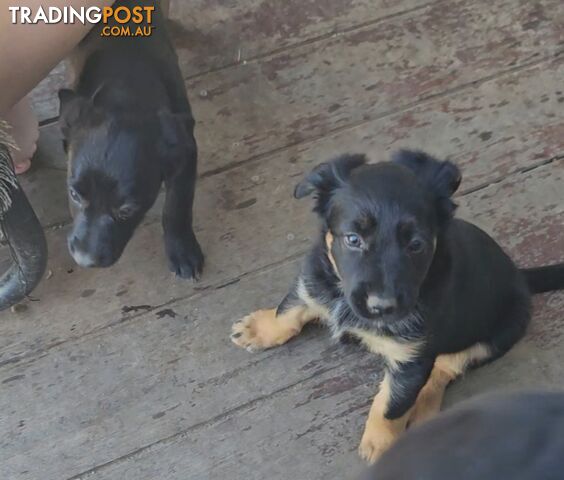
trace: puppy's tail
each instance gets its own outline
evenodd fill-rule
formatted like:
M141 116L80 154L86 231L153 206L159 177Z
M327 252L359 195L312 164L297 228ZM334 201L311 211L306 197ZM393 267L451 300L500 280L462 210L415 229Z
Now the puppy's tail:
M521 271L524 275L528 285L532 293L541 293L556 290L564 289L564 263L534 268L521 269Z

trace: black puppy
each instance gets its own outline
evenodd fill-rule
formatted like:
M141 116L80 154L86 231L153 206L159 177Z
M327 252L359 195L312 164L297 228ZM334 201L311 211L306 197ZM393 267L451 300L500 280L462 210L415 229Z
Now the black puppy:
M166 252L171 270L182 278L198 277L203 267L203 256L192 227L192 209L196 177L197 149L193 133L194 121L186 93L176 54L168 37L158 2L123 0L113 6L155 6L151 24L154 33L147 37L101 37L102 25L95 27L79 46L72 59L78 80L74 91L60 90L60 123L69 160L68 188L74 225L68 239L69 250L78 264L87 267L108 267L116 262L144 216L156 199L163 180L166 187L166 197L162 219Z
M420 427L412 430L403 437L382 457L363 480L495 480L501 479L524 480L559 480L563 478L564 464L564 393L539 393L492 394L465 402Z
M453 218L455 206L451 198L462 180L458 168L448 161L440 162L421 152L401 151L389 162L367 165L364 155L346 155L316 167L296 189L295 196L300 198L315 192L315 210L323 221L320 238L307 257L295 284L278 308L254 312L233 326L232 342L251 350L281 345L297 334L307 322L320 318L332 331L334 336L351 335L385 359L385 375L372 405L360 447L361 457L373 462L410 423L418 423L439 411L444 391L448 383L468 369L501 356L523 336L530 317L530 293L564 287L564 265L520 271L492 238L472 224Z

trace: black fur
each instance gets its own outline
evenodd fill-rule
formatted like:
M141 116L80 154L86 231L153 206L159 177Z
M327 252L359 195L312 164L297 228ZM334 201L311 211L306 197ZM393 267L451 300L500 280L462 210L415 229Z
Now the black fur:
M118 4L132 7L154 5L153 32L150 37L100 38L100 27L94 29L80 45L77 54L87 56L75 91L65 90L60 91L61 111L60 122L69 159L69 193L74 225L68 241L70 252L78 263L84 266L108 267L116 262L146 213L155 201L162 183L166 185L166 198L162 217L165 247L171 271L184 278L198 277L203 267L203 256L192 227L192 208L196 180L197 148L193 133L194 122L176 55L167 34L158 2L122 0Z
M394 368L393 373L390 374L391 388L392 395L385 414L386 418L392 419L401 417L406 414L409 409L415 402L419 392L426 382L432 370L434 361L431 357L422 356L406 363L401 363Z
M564 289L564 265L559 264L557 265L553 265L535 268L523 269L521 270L524 275L532 293L541 293L555 290Z
M454 164L437 160L422 152L399 151L390 162L367 165L363 156L344 156L315 168L295 190L298 198L315 192L315 208L323 222L321 235L304 262L298 284L305 286L308 296L327 308L331 315L328 323L336 337L358 330L392 338L401 343L417 345L417 354L405 364L388 363L392 397L386 417L392 419L403 415L413 404L420 389L426 382L436 357L441 354L456 353L480 343L488 347L490 361L504 354L523 336L530 318L530 294L528 282L533 284L533 291L564 287L564 267L560 265L532 271L521 272L490 236L472 224L453 218L455 205L451 198L461 182L461 173ZM278 308L280 312L300 302L299 295L292 291ZM326 241L328 231L332 239L330 252ZM330 260L330 255L336 264L336 272Z
M433 420L409 432L395 444L361 480L488 480L509 479L532 480L558 480L562 478L564 469L564 393L514 393L488 396L464 402Z

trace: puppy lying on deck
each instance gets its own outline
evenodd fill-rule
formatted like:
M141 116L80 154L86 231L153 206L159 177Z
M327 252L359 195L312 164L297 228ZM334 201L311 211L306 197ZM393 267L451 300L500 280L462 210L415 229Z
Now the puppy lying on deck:
M455 206L451 198L462 180L459 168L447 161L439 161L421 152L399 151L390 162L367 165L364 155L345 155L315 168L295 190L297 199L315 193L315 210L322 219L321 235L308 256L294 285L277 309L256 311L234 325L231 337L234 343L249 350L263 349L281 345L299 333L306 323L318 319L327 325L337 339L346 334L357 338L371 351L383 356L385 367L384 377L371 408L360 446L360 455L369 462L375 461L409 425L421 422L439 412L445 387L469 368L478 366L502 356L523 336L530 317L530 294L564 287L564 264L536 269L519 270L493 239L473 225L453 217Z
M71 60L77 82L74 90L60 90L60 123L68 156L68 181L69 201L74 222L68 241L70 253L78 264L85 267L108 267L118 260L137 227L156 199L163 180L166 187L166 196L162 219L165 247L171 271L183 278L197 278L201 272L204 258L192 227L192 209L196 179L197 149L193 133L194 121L175 52L166 32L164 21L158 2L147 0L119 0L113 8L141 6L155 8L150 25L153 29L150 37L101 37L102 25L95 27L76 49ZM141 27L148 27L147 17L143 25L131 24L132 32Z

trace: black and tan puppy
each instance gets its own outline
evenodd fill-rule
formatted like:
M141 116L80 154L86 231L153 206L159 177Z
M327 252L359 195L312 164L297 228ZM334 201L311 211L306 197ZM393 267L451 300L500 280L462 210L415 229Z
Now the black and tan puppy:
M564 394L555 392L549 393L533 392L490 395L464 402L433 420L410 431L385 453L363 480L498 480L502 479L523 480L561 480L564 476Z
M346 155L316 167L295 190L297 199L315 192L315 210L322 219L321 236L309 254L292 289L276 309L254 312L233 326L232 342L250 350L267 348L282 344L299 333L306 323L320 318L337 338L345 334L354 336L373 352L384 356L385 374L370 411L360 446L360 455L371 462L390 446L407 425L417 423L438 412L446 386L467 369L504 355L523 335L530 317L530 293L564 287L564 265L521 271L492 239L475 226L453 217L455 206L451 198L462 180L458 167L447 161L438 161L421 152L401 151L389 162L368 165L363 155Z
M77 70L75 90L60 90L60 121L69 162L68 189L74 224L68 239L69 250L78 264L87 267L108 267L116 262L146 213L156 200L162 181L166 188L166 198L162 218L165 246L170 269L182 278L198 277L203 267L203 256L192 227L192 209L196 179L197 149L193 133L194 122L175 52L167 34L158 2L120 0L113 7L155 6L149 22L153 29L150 37L101 37L103 25L94 28L74 53L72 63ZM130 26L135 30L144 24Z

